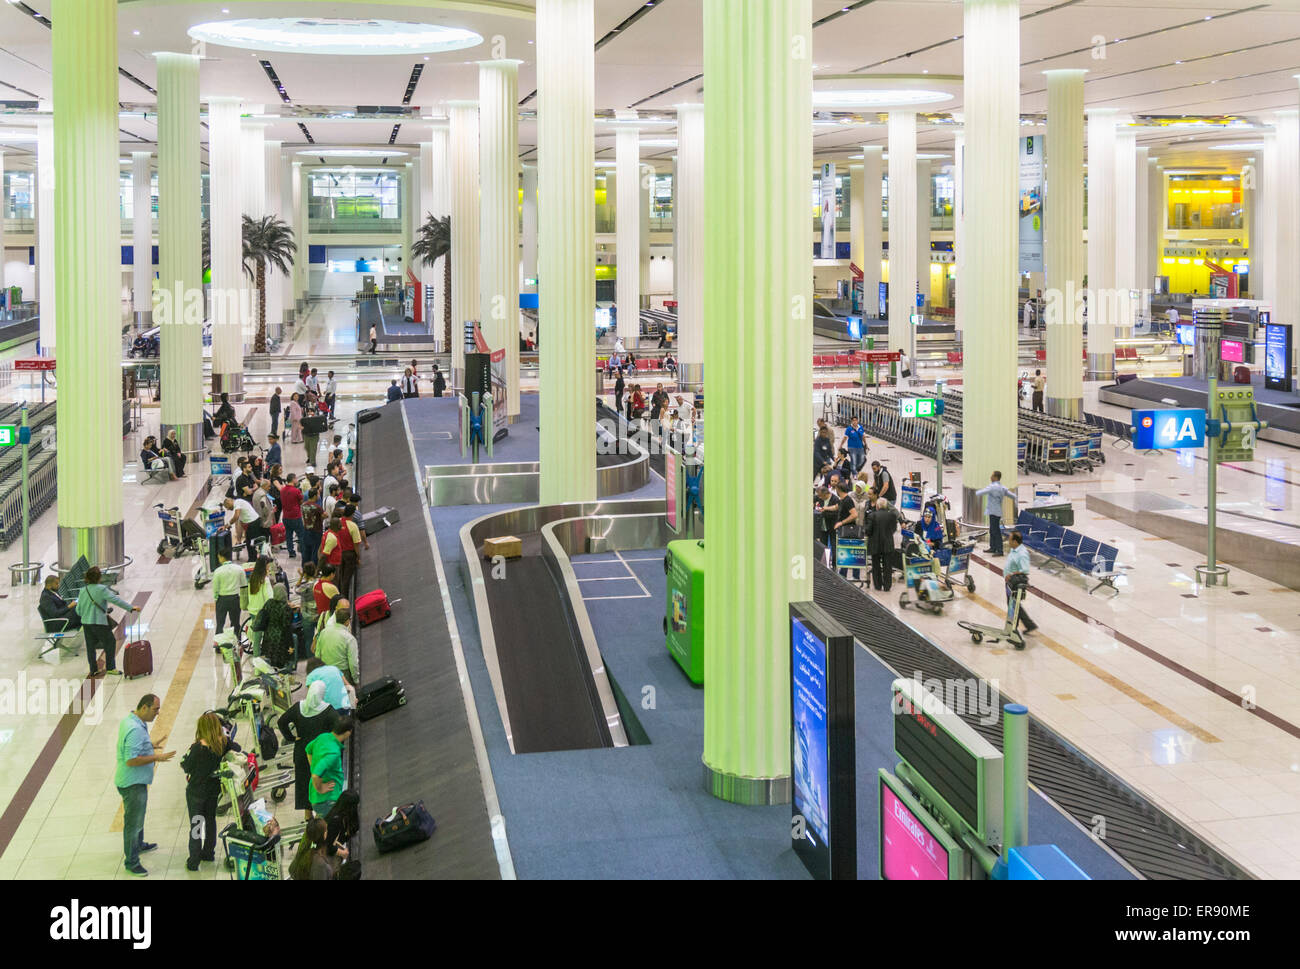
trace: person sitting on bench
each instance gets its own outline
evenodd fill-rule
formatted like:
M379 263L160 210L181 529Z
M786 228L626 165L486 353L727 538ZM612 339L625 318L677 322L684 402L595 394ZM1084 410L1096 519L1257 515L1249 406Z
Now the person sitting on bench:
M81 627L81 620L76 612L75 605L64 599L58 592L60 578L56 575L49 575L45 580L38 606L38 612L42 619L46 633L71 633Z
M143 443L140 455L141 466L150 472L166 472L168 480L175 481L176 477L175 469L170 459L166 457L159 451L155 437L149 435Z

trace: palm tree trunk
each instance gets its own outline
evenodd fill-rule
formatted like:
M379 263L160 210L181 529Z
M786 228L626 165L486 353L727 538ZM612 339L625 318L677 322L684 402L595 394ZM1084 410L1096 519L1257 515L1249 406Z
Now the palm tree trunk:
M256 353L266 353L266 268L264 259L259 259L257 263L256 278L256 283L258 291L258 323L254 348Z
M452 279L451 254L449 250L444 257L444 340L445 352L451 353L452 327L452 314L451 293Z

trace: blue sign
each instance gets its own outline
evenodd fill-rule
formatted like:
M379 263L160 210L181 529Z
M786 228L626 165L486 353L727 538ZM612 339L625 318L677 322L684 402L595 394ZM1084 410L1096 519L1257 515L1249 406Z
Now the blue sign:
M1177 341L1179 345L1186 346L1195 346L1195 328L1194 324L1178 324L1176 328Z
M922 507L922 497L920 488L905 485L901 487L900 509L906 511L920 511Z
M1292 330L1291 325L1270 323L1265 326L1265 385L1267 389L1290 392L1292 388L1291 366L1292 348Z
M797 619L792 619L792 706L794 726L794 763L793 792L794 808L807 820L806 836L816 845L829 845L828 710L826 644Z
M1176 449L1199 448L1206 445L1206 412L1198 409L1170 409L1166 410L1136 410L1132 412L1133 446L1139 449Z
M837 538L835 545L835 565L837 569L862 568L869 568L865 540L859 539Z
M847 318L848 332L851 339L855 341L860 341L862 336L862 321L861 317L851 316Z

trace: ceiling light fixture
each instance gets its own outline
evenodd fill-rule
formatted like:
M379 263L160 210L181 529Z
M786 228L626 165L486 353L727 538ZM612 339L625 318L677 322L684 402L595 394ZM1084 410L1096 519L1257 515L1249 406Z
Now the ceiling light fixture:
M952 100L954 94L932 90L904 90L873 89L869 90L816 90L813 95L813 105L820 108L868 108L889 105L910 105L929 104Z
M375 158L406 157L408 153L404 151L389 149L332 148L328 149L315 149L299 151L297 155L320 158L324 157L333 158Z
M199 24L189 29L188 34L192 39L216 45L256 51L336 55L430 54L469 49L481 45L484 38L471 30L432 24L383 20L352 20L321 18L286 18L245 19Z

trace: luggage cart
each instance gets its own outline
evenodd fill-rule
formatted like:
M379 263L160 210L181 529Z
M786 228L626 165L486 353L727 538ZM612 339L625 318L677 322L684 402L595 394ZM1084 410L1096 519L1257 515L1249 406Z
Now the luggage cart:
M1001 627L995 627L978 624L967 621L958 621L958 626L970 633L972 642L979 644L987 640L989 643L1007 642L1013 645L1016 650L1025 649L1025 639L1018 629L1021 605L1028 590L1028 577L1023 572L1012 576L1011 586L1014 598L1014 603L1010 620Z
M941 579L950 590L957 584L963 584L969 594L975 594L975 583L969 569L970 558L975 548L974 543L965 546L945 547L938 550L936 555L943 568Z
M944 604L954 598L952 590L943 580L940 574L938 562L927 543L909 532L903 532L903 539L905 543L903 554L904 578L906 587L900 596L899 603L902 609L911 605L935 615L941 615Z

